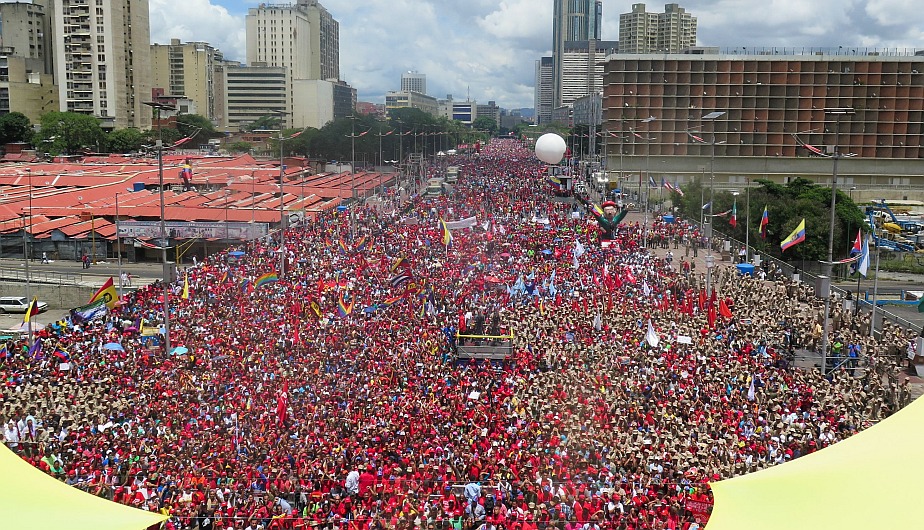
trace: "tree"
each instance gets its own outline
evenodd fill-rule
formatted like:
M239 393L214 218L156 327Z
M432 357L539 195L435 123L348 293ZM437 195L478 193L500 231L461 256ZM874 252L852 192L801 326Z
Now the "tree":
M245 153L250 151L253 147L251 143L244 141L237 141L231 143L227 146L227 150L232 153Z
M216 132L212 123L208 118L197 114L181 114L176 117L176 127L183 138L192 136L192 140L186 144L189 146L194 146L206 143L211 138L216 137Z
M278 130L280 127L281 117L274 115L264 115L246 126L245 131L252 132L256 130Z
M40 122L41 128L32 138L32 144L38 149L53 155L64 154L76 154L87 147L99 151L101 146L105 144L106 138L97 118L84 114L69 112L50 112L42 115Z
M32 135L31 122L28 117L19 112L11 112L0 116L0 144L20 142L28 142Z
M497 122L492 118L488 116L482 116L475 119L472 124L472 128L478 130L486 132L493 137L497 133L498 129Z
M118 129L111 132L107 135L107 145L110 152L117 153L124 153L135 152L141 149L145 139L142 131L135 129Z

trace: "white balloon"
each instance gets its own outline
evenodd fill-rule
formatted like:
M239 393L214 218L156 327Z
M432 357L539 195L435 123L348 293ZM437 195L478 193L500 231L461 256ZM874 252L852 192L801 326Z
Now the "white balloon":
M538 138L536 142L535 149L536 156L542 161L548 164L558 164L563 157L567 149L566 141L556 133L547 133Z

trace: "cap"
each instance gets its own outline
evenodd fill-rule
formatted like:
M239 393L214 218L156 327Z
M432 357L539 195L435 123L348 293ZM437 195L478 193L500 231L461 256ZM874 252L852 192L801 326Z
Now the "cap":
M601 206L602 208L611 207L617 207L617 205L615 202L611 201L608 200L608 201L603 202Z

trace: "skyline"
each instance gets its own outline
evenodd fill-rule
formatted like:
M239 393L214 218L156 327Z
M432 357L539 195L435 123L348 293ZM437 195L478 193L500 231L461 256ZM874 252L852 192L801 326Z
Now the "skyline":
M473 0L459 5L431 0L371 0L360 3L344 0L320 0L340 24L341 77L358 90L358 100L382 103L386 91L399 89L401 72L413 70L426 74L429 95L442 98L451 93L455 99L465 99L468 91L480 104L492 100L504 108L533 108L534 62L542 56L552 54L552 0ZM811 5L793 0L775 0L772 10L753 10L753 2L736 0L678 2L698 20L699 45L722 47L813 47L924 48L924 28L914 27L919 15L912 0L822 0ZM167 0L150 0L152 42L164 44L177 37L183 41L205 41L219 48L228 60L245 60L244 18L248 8L258 6L258 2L239 0L187 0L180 4ZM630 11L632 2L603 0L602 39L618 40L619 13ZM663 11L663 3L647 3L647 11Z

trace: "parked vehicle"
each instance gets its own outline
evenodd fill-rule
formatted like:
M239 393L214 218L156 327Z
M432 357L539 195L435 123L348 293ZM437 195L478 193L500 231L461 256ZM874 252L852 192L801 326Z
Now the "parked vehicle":
M29 299L25 297L15 296L13 297L0 297L0 314L9 313L21 313L25 314L29 305ZM46 302L38 301L37 305L39 313L46 311L48 309L48 305Z

